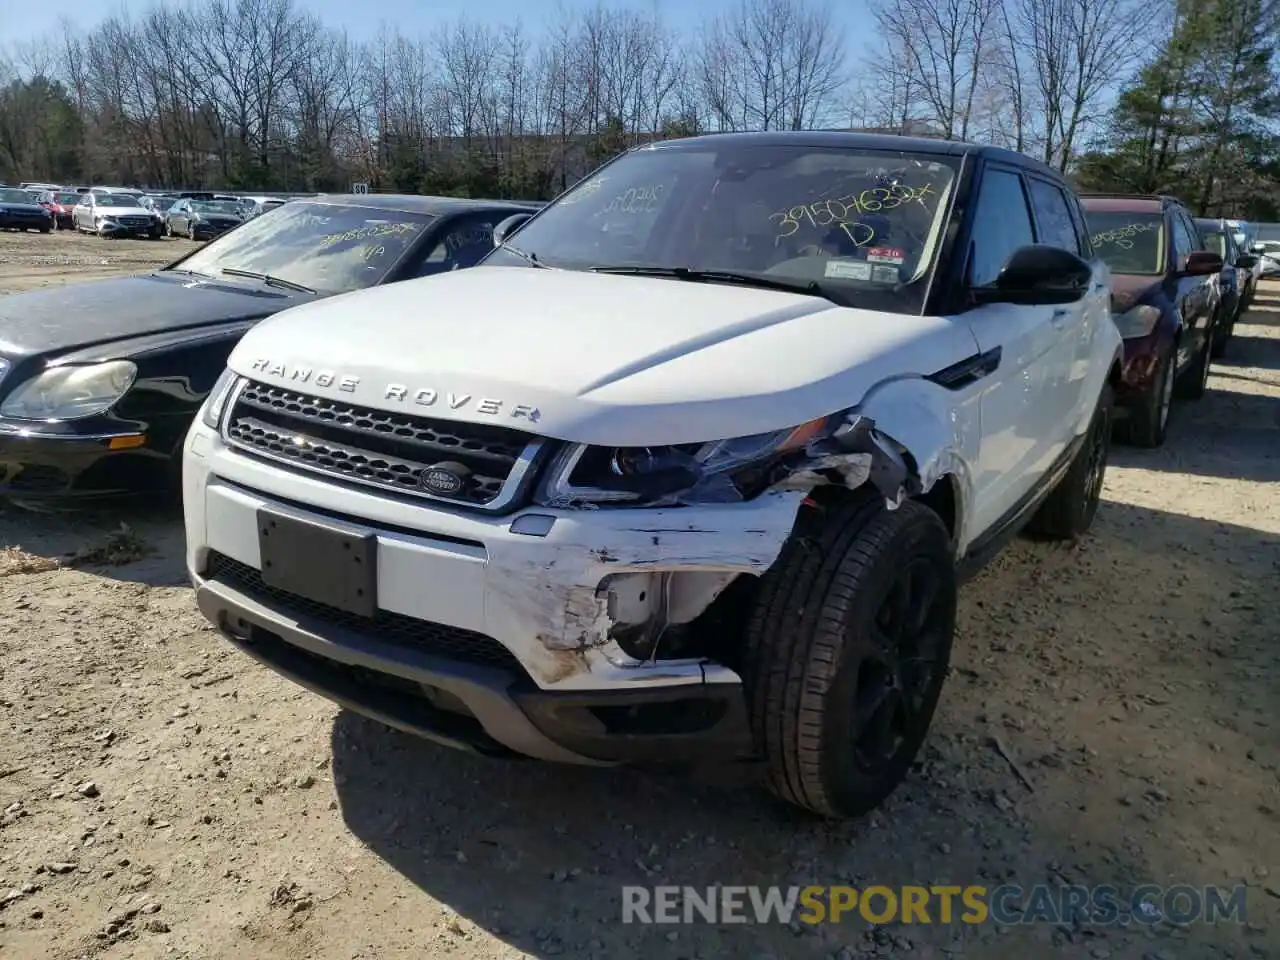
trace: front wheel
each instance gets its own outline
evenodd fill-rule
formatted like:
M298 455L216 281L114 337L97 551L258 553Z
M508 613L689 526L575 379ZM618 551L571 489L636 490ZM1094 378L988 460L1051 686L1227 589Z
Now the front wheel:
M826 817L855 817L874 809L904 780L926 736L946 676L955 627L957 585L949 534L938 515L922 503L907 501L891 512L881 496L867 493L830 508L805 508L780 558L763 578L747 630L743 677L754 740L765 759L770 790L787 802Z
M1035 514L1028 526L1028 532L1052 540L1072 541L1086 533L1094 520L1100 502L1109 452L1113 415L1112 391L1110 385L1104 385L1083 443L1067 472Z

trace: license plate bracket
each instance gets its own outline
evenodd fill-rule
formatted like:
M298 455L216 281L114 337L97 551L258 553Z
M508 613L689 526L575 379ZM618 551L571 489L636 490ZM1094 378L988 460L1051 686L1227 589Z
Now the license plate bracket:
M302 519L261 507L257 512L258 534L262 580L266 586L363 617L372 618L377 611L377 540L374 534L360 535L346 527L317 520Z

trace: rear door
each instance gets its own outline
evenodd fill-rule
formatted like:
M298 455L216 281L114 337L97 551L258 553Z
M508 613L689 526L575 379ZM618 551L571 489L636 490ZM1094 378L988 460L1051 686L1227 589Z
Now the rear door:
M1215 304L1214 276L1187 276L1183 272L1187 255L1203 248L1203 244L1186 211L1176 206L1170 206L1169 213L1172 221L1174 244L1173 283L1176 289L1176 302L1184 327L1184 334L1179 344L1178 369L1183 370L1205 346Z
M982 381L986 385L980 400L981 436L974 480L973 529L981 535L1006 518L1039 484L1054 457L1064 444L1063 414L1048 385L1062 378L1057 350L1061 336L1061 321L1054 316L1055 307L988 304L971 308L963 314L984 354L992 358L993 372ZM984 166L973 210L968 272L969 289L991 286L1014 249L1035 243L1034 225L1023 179L1018 169L989 162Z

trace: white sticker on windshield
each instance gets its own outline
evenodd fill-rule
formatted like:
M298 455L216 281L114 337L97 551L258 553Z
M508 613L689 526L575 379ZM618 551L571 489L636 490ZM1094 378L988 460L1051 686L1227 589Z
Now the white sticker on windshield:
M872 277L872 269L871 264L861 261L832 259L827 262L825 268L825 276L831 278L870 281Z
M875 265L872 269L872 282L896 284L899 280L899 271L897 266L889 266Z

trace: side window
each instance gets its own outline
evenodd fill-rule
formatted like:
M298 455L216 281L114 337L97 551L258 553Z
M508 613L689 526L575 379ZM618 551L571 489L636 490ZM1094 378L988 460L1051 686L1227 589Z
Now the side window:
M439 236L423 260L412 269L410 276L420 277L474 266L493 249L493 228L500 217L490 216L482 219L471 217L460 218L446 228Z
M1067 199L1059 187L1046 181L1035 178L1028 179L1030 194L1038 228L1038 242L1068 250L1080 254L1080 244Z
M971 241L970 282L973 287L989 286L994 283L1008 258L1019 247L1030 245L1034 242L1031 218L1021 178L1017 173L1005 170L988 168L983 175L974 211Z

